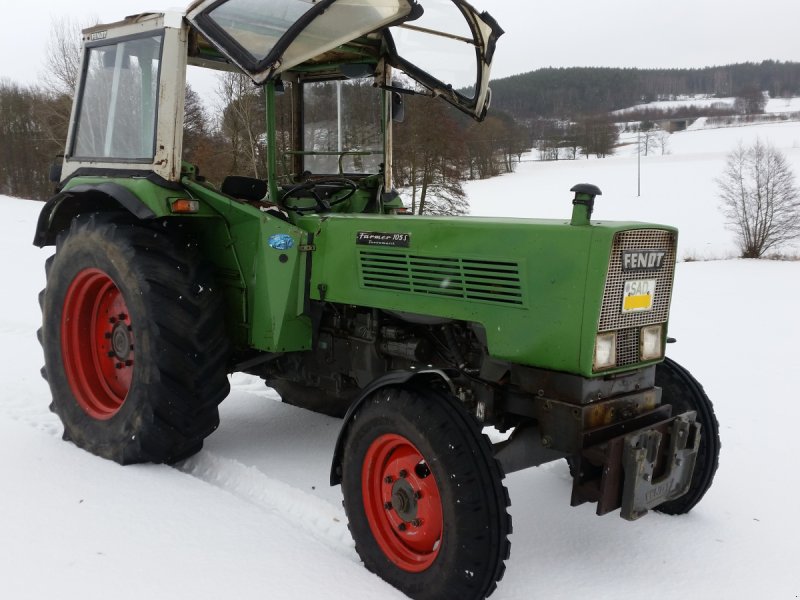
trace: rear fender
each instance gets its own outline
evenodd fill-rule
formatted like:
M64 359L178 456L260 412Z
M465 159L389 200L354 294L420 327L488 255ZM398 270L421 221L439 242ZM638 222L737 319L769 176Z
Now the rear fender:
M53 245L59 232L67 228L74 217L84 212L126 212L141 220L151 220L159 216L144 202L128 189L116 183L107 182L98 184L81 184L59 193L47 201L39 216L33 243L39 247Z

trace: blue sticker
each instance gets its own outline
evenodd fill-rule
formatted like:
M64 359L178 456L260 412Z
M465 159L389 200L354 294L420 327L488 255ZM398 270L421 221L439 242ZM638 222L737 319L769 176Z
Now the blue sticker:
M268 241L268 245L272 248L276 250L288 250L294 247L294 240L290 235L286 234L274 234L269 237Z

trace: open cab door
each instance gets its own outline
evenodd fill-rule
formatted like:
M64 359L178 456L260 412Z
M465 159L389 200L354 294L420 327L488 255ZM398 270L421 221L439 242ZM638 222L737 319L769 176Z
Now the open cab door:
M302 70L327 62L344 53L362 57L362 62L384 63L404 72L434 95L440 97L480 121L485 116L490 99L488 81L496 40L503 32L488 13L479 13L465 0L242 0L197 0L187 9L187 20L227 58L260 85L291 70Z

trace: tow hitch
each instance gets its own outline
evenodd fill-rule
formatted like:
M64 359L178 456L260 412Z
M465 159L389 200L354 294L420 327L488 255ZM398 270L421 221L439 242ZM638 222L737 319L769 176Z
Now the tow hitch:
M601 515L620 508L622 519L635 520L645 515L647 511L665 502L678 498L687 492L690 485L699 447L701 426L696 421L696 412L690 411L637 429L633 432L617 435L581 451L579 467L574 474L572 506L588 502L597 502L597 514ZM592 432L592 437L603 437L618 425Z

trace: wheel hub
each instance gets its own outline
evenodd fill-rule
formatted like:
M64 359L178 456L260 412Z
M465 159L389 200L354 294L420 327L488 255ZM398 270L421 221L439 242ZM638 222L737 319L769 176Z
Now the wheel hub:
M131 353L132 346L131 339L129 332L130 327L122 322L117 322L113 328L111 337L112 349L116 357L121 361L126 361Z
M417 504L416 493L406 479L399 479L394 485L392 489L391 503L396 513L404 522L409 523L417 518Z

